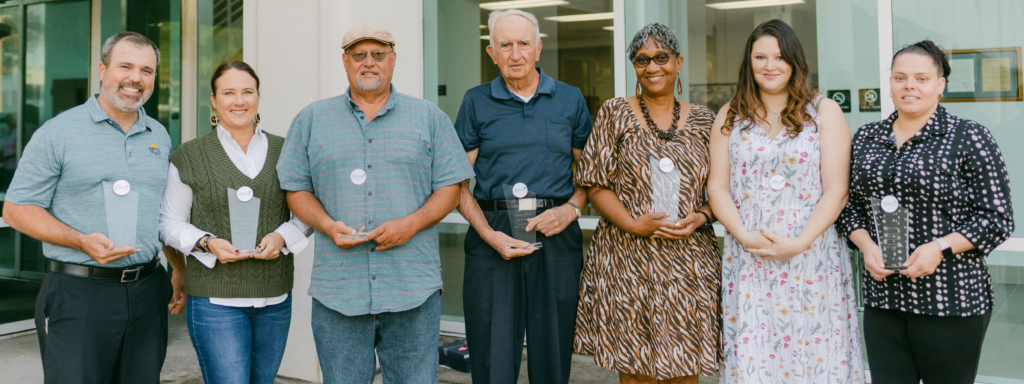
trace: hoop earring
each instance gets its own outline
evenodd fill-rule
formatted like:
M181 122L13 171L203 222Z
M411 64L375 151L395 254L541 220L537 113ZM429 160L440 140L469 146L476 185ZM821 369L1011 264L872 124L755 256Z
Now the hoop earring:
M636 95L638 98L639 99L641 95L641 87L638 79L637 83L636 84Z
M680 95L682 95L683 86L679 77L677 77L677 85L676 83L677 89L677 93Z
M260 116L257 112L257 114L255 118L254 122L258 124L260 121Z
M211 125L215 127L218 125L219 125L219 118L216 113L216 111L214 108L214 113L212 117L211 115L210 121Z

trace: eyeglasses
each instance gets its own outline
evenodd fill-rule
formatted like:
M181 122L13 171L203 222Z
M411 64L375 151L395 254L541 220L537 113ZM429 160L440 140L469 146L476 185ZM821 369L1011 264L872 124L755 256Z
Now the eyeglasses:
M386 52L384 51L376 50L369 53L369 56L376 62L382 62L386 58L388 54L395 52L393 51ZM355 51L353 52L345 52L356 62L363 62L367 56L367 52L361 51Z
M522 41L513 42L507 41L500 41L498 45L498 50L505 52L511 51L514 46L518 44L521 51L529 51L533 49L532 42L528 40L524 40Z
M664 65L668 63L670 59L670 55L665 53L660 53L651 59L651 57L643 56L638 55L631 60L636 68L647 68L652 60L659 65Z

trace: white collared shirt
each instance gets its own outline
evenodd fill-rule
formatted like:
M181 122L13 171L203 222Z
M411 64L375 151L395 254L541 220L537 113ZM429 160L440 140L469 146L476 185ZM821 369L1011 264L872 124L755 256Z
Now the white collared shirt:
M212 268L218 260L215 255L206 252L192 251L197 241L204 236L211 233L198 228L190 223L190 219L193 197L192 189L181 181L178 170L172 162L168 170L168 180L161 200L159 227L160 237L163 242L186 255L191 255L208 268ZM227 130L218 124L216 129L218 138L229 158L238 170L250 178L254 178L261 172L267 157L268 139L257 123L255 133L248 145L248 151L243 151ZM281 249L281 254L298 253L310 244L305 234L309 227L294 216L290 220L280 225L274 232L281 234L285 241L285 247ZM287 294L270 298L209 298L212 304L235 307L262 307L283 302L287 298Z

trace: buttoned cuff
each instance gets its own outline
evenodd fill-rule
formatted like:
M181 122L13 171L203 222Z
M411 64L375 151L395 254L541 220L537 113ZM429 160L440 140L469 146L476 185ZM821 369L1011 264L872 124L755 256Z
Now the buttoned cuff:
M286 246L282 248L281 254L297 253L301 252L309 245L309 241L302 231L301 231L292 224L288 222L284 222L274 232L279 233L284 239Z

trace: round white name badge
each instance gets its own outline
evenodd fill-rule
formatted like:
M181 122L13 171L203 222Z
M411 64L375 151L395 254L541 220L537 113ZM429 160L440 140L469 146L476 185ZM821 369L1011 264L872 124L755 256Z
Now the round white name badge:
M516 183L513 187L513 195L518 198L523 198L527 196L528 190L527 186L523 183Z
M366 172L362 169L356 169L351 172L350 176L350 180L356 185L360 185L364 184L367 178Z
M236 192L236 196L239 200L243 202L247 202L251 200L254 196L254 191L250 187L246 186L241 186Z
M674 163L670 158L666 157L663 158L659 160L659 167L662 172L667 173L668 173L675 169Z
M112 188L114 193L119 196L124 196L129 193L131 188L129 183L125 180L119 180L114 183Z
M897 211L899 207L899 200L895 196L889 195L884 197L881 201L881 208L887 213L893 213Z
M785 187L786 183L786 179L783 176L779 175L774 175L770 180L770 185L772 189L777 191L780 190Z

